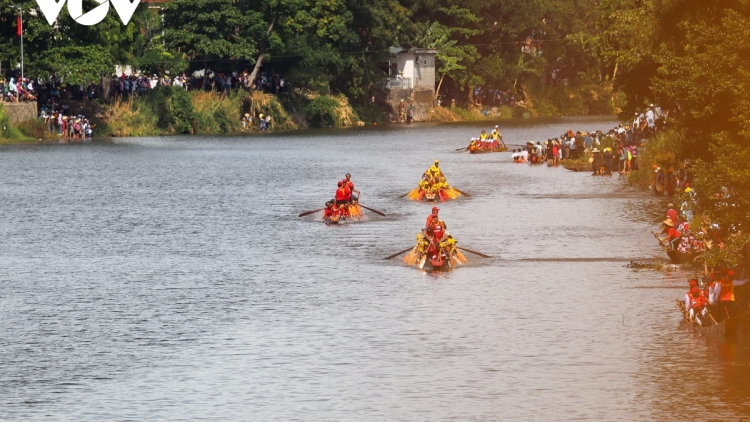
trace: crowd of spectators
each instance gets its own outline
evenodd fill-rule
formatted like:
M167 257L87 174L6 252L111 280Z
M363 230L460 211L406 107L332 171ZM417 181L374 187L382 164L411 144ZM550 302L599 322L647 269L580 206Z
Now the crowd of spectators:
M36 101L38 96L35 82L28 78L20 78L12 77L8 80L1 76L0 77L0 102L11 102Z
M187 91L194 90L214 91L220 93L226 93L242 89L252 89L278 95L287 92L290 85L277 73L268 76L265 72L260 72L254 83L249 83L250 72L245 70L241 72L226 72L222 71L216 72L209 72L207 77L200 75L188 76L184 73L177 76L165 75L161 77L155 74L151 76L141 75L127 75L123 73L119 75L113 75L110 82L110 89L115 97L127 98L133 95L143 95L159 86L172 86L181 88Z
M174 86L187 90L201 90L225 93L235 90L255 90L278 95L289 92L290 86L281 74L260 72L253 83L249 81L250 73L246 70L241 72L233 71L207 71L207 77L202 76L202 71L190 76L183 74L175 76L166 75L160 76L154 74L150 76L141 74L113 74L110 80L109 92L113 97L126 99L134 95L143 95L159 86ZM102 84L93 81L88 84L68 84L53 73L48 79L22 78L15 74L7 79L0 74L0 102L41 101L46 104L50 102L58 103L63 100L72 100L81 101L85 99L92 100L102 95Z

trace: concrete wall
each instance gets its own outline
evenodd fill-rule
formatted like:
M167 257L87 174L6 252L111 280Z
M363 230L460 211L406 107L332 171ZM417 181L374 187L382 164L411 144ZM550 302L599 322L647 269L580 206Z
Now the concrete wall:
M427 54L419 54L420 59L414 66L414 88L429 88L434 90L435 86L435 56Z
M393 112L389 119L392 121L398 121L398 106L403 98L406 105L405 110L408 110L410 105L414 103L414 121L418 122L426 120L429 109L437 106L435 98L435 93L434 89L392 89L388 90L388 95L386 99L387 103L392 107Z
M16 124L25 121L37 119L37 102L26 102L14 103L4 102L2 105L6 115L10 118L11 124Z

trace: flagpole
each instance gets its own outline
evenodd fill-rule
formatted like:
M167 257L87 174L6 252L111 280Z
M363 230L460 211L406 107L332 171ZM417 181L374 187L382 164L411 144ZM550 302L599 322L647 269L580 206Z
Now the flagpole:
M24 75L24 62L23 39L23 10L21 6L16 6L19 10L19 17L20 19L18 31L19 31L20 39L21 45L20 43L21 61L21 78L23 81Z
M20 11L21 23L21 36L20 34L21 42L21 74L22 81L24 78L24 60L23 39L23 11L21 7L19 7Z

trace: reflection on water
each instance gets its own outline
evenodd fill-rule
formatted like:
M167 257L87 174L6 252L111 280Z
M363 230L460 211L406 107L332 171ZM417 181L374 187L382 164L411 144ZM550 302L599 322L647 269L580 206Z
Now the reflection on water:
M732 341L704 338L681 326L672 299L683 294L686 273L637 271L624 267L631 260L664 259L648 230L661 214L661 203L626 186L625 180L512 163L508 153L473 155L454 151L483 128L472 124L305 132L229 138L141 138L101 144L6 147L0 150L0 237L0 407L4 419L143 420L186 419L257 420L549 420L572 419L619 420L748 419L748 342L744 333ZM452 184L473 196L441 205L441 214L461 245L492 255L489 260L470 256L468 266L446 273L425 273L382 258L411 244L431 206L397 198L415 186L423 170L437 157ZM316 215L300 219L296 214L321 207L345 173L350 171L366 205L387 212L384 218L369 214L366 222L327 228ZM599 118L508 122L501 129L508 144L557 136L566 130L609 129L615 123Z

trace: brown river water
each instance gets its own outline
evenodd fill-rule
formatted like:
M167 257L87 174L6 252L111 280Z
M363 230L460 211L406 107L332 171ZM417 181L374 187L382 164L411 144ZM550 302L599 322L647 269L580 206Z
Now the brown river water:
M735 340L703 337L684 327L672 301L684 294L688 272L626 269L629 260L650 260L663 255L651 236L665 203L627 186L624 176L600 177L553 168L513 164L509 153L474 155L455 151L488 125L458 124L292 132L242 137L174 137L121 139L90 144L2 147L0 155L0 420L277 420L281 421L700 420L750 420L750 342L744 328ZM469 265L447 273L426 273L383 258L411 245L431 206L397 198L412 189L433 159L439 159L450 184L472 195L440 205L442 217L460 245L494 256L487 260L468 254ZM327 227L318 215L298 219L297 213L322 207L346 172L351 172L363 204L389 214L383 218L368 212L366 222ZM507 144L554 137L568 130L607 130L616 124L610 117L501 122Z

